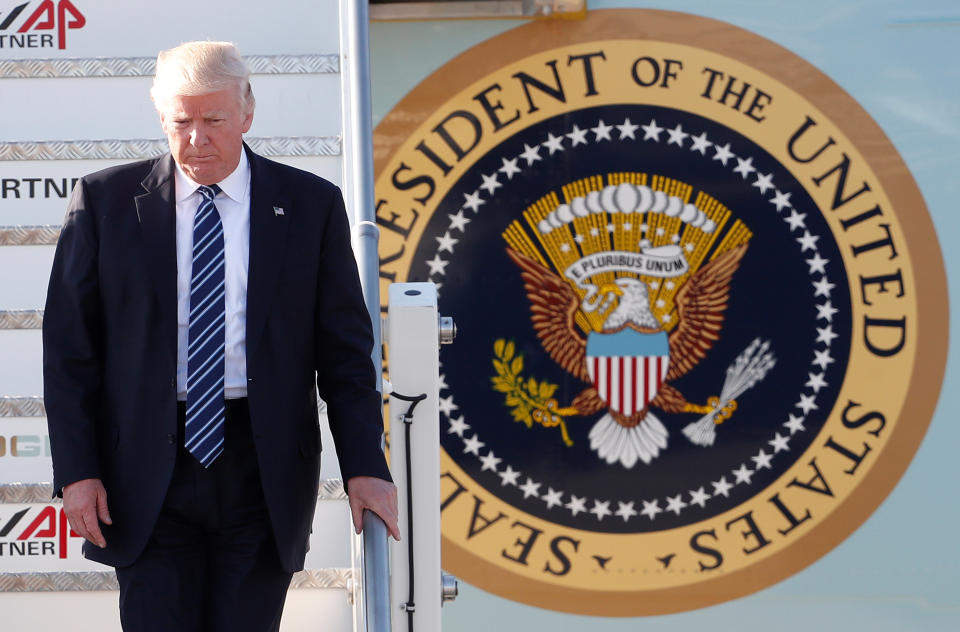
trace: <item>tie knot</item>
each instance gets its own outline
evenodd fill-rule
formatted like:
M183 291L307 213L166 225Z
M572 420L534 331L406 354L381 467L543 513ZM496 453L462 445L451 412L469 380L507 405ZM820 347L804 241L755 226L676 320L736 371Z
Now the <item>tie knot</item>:
M212 201L221 190L221 188L216 184L212 185L201 185L196 189L206 201Z

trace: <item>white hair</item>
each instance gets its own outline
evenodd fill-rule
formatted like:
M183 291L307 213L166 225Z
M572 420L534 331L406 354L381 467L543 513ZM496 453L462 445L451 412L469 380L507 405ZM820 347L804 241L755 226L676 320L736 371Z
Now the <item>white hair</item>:
M235 45L229 42L193 41L159 53L156 64L156 71L150 95L158 111L168 99L175 96L196 96L229 89L236 89L241 104L249 111L253 109L255 102L249 81L250 71Z

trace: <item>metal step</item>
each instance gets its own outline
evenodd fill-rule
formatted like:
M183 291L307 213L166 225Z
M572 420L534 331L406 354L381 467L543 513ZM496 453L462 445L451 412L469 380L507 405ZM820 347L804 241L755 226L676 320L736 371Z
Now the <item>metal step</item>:
M0 483L0 504L15 504L60 503L61 499L53 497L53 491L52 484L48 482L40 483L26 483L13 482L9 483ZM341 479L324 479L319 482L318 501L345 500L347 496Z
M43 396L0 396L0 418L6 417L21 418L42 417L46 416ZM318 400L318 412L321 416L326 414L326 403L322 400Z
M61 225L42 225L36 226L24 225L22 226L6 226L0 227L0 246L52 245L56 244L60 234L61 229Z
M43 316L44 310L0 310L0 330L36 330L42 327Z
M0 396L0 417L19 418L46 417L43 397L35 396L26 397L18 396Z
M98 57L90 58L0 60L0 78L13 79L38 78L126 77L153 77L155 70L156 57ZM252 74L316 74L339 73L339 54L309 54L305 55L253 55L244 57Z
M109 591L118 589L113 571L95 571L52 569L21 572L0 572L0 593L19 592ZM27 509L10 505L61 505L61 499L52 497L52 485L48 483L27 484L23 483L0 484L0 507L9 507L7 512ZM340 567L306 569L295 573L290 589L334 589L352 591L352 569ZM346 496L341 479L326 479L321 481L317 501L333 501L345 505ZM318 514L331 515L318 507ZM332 509L332 505L323 505Z
M168 152L168 141L164 139L110 139L106 140L68 140L0 142L0 161L79 160L123 160L152 158ZM341 152L341 138L337 136L304 136L284 137L252 137L246 139L247 144L258 154L268 157L340 156Z
M0 573L0 593L21 592L118 591L118 586L115 573L111 571L92 571L70 572ZM298 571L294 575L289 589L327 589L350 590L354 571L348 568L327 568Z

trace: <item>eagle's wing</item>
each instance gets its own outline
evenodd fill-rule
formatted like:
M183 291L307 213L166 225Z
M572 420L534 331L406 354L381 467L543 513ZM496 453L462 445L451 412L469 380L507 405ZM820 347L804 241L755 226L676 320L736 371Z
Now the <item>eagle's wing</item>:
M677 294L676 301L679 319L678 326L669 337L670 355L670 367L664 381L671 381L685 374L704 358L721 330L728 299L731 279L738 267L747 247L746 243L725 252L703 267L687 281Z
M601 411L610 407L600 396L596 389L592 387L586 388L572 400L571 407L577 409L579 415L590 415Z
M533 259L508 247L507 254L522 270L521 274L530 304L531 318L537 336L552 359L567 371L585 382L591 381L586 369L586 340L577 331L574 319L580 300L573 288L554 273Z

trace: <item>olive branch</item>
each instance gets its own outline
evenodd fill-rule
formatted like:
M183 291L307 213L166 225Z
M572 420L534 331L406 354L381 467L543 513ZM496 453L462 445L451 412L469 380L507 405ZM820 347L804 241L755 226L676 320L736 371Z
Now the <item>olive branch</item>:
M515 355L515 345L513 341L508 342L504 339L497 339L494 345L495 357L492 363L498 374L490 379L495 390L505 393L505 404L511 408L511 413L515 421L522 422L529 428L535 423L547 428L559 426L564 444L571 447L573 443L569 436L564 418L558 412L558 401L552 397L558 386L544 381L539 382L533 377L523 378L521 374L523 367L523 355Z

